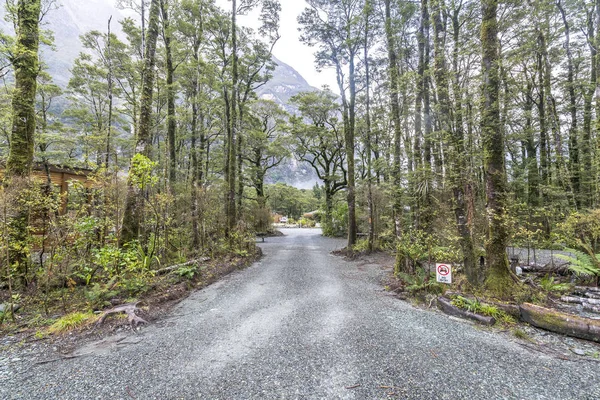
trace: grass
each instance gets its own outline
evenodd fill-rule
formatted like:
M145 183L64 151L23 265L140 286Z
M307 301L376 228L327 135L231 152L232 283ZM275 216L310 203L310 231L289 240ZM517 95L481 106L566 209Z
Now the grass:
M456 296L451 303L455 306L466 310L475 313L495 318L497 322L504 324L515 324L516 322L514 318L510 315L501 310L497 307L493 305L482 303L475 299L473 300L460 296Z
M517 328L512 331L514 336L519 339L531 342L535 342L526 332L521 329Z
M60 318L49 327L49 333L62 333L78 328L79 328L94 322L99 318L91 312L84 313L80 312L75 312L66 315Z

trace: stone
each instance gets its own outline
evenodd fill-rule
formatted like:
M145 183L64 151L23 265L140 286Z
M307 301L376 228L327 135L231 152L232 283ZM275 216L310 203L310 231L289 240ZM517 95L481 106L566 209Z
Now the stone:
M585 356L586 354L587 353L583 350L578 348L571 348L570 350L575 354L581 356Z

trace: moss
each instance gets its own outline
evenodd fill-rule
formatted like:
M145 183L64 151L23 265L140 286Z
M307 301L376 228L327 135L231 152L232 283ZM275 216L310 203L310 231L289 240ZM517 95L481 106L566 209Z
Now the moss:
M490 274L487 278L484 285L486 290L487 290L488 294L499 299L513 299L518 290L518 286L513 280L508 271L508 269L506 273L500 273L496 270L492 270Z

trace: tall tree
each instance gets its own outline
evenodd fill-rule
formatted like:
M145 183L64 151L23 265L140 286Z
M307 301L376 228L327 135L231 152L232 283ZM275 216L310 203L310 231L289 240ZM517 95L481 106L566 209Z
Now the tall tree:
M446 139L449 146L448 153L449 163L448 174L453 193L454 200L453 207L463 255L463 263L469 282L473 285L479 284L479 276L475 261L472 237L467 223L466 212L465 188L466 182L465 175L467 168L462 126L457 123L452 128L450 107L449 84L445 54L446 30L446 24L442 18L442 12L446 12L444 0L433 0L433 4L435 67L434 71L436 86L438 90L438 118L442 137ZM460 104L459 100L461 95L459 91L455 96L455 101ZM457 114L461 111L457 109ZM458 70L453 72L457 74Z
M302 31L301 40L310 45L319 45L316 62L319 67L331 66L335 68L338 86L341 95L347 167L348 237L348 247L351 248L356 242L357 233L355 179L355 142L357 85L356 78L356 59L361 48L364 25L362 14L364 8L362 0L343 0L333 3L327 0L307 0L308 6L298 18Z
M35 103L39 68L39 44L40 36L39 23L41 11L41 0L19 0L16 6L16 19L15 28L17 36L15 45L10 58L15 74L15 86L12 98L12 129L10 139L10 149L6 167L6 178L9 187L18 190L20 184L19 179L29 177L33 162L34 142L36 127ZM9 261L15 268L23 285L27 283L29 249L27 245L29 212L28 208L20 203L15 205L14 213L11 219Z
M487 265L489 270L486 280L486 286L497 295L506 296L511 294L509 290L513 283L510 271L506 249L509 240L507 218L507 181L505 170L504 138L500 124L499 96L500 76L499 78L498 27L497 16L498 0L481 0L482 12L481 34L482 58L483 102L481 112L481 127L484 155L487 207L489 230L486 245Z
M41 0L19 0L17 4L16 41L11 59L15 75L15 88L13 93L12 104L13 115L9 157L7 161L7 176L28 177L31 169L33 160L35 130L36 126L35 109L35 102L37 83L37 78L39 71L39 40L40 36L39 23L41 11Z
M395 36L393 29L392 10L392 0L385 0L385 20L386 42L388 57L388 71L390 91L390 99L391 113L394 132L394 160L392 174L394 182L394 209L395 227L396 235L398 236L402 233L401 218L403 208L401 190L402 171L401 160L401 145L402 131L400 110L399 89L399 77L397 48Z
M325 194L325 218L323 222L324 234L333 234L333 202L335 194L347 186L347 171L344 164L346 157L343 147L344 138L339 128L338 115L340 111L334 95L330 91L301 93L291 98L291 103L297 105L302 118L292 118L295 146L294 153L299 160L304 161L310 164L319 178L323 182ZM308 125L303 121L308 121Z
M149 158L150 153L153 97L154 83L154 69L156 61L156 53L157 41L159 33L159 19L160 7L159 0L152 0L150 7L149 18L149 22L144 59L144 66L142 76L142 84L140 108L139 132L135 149L135 153ZM140 231L141 215L144 199L139 187L134 182L130 173L128 185L126 204L123 220L123 225L121 235L121 243L126 243L139 238Z

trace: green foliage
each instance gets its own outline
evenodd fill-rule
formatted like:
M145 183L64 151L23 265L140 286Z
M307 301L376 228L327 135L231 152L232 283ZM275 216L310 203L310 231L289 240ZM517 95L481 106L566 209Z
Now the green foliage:
M194 278L194 277L198 272L198 265L196 264L191 264L193 265L179 267L179 268L175 270L175 274L182 278L185 278L190 280Z
M565 293L570 291L573 287L573 285L568 283L561 283L557 282L554 276L546 276L541 278L539 283L543 290L547 292L554 293Z
M353 251L358 252L365 252L369 250L368 245L368 239L358 239L356 243L352 248Z
M129 174L129 179L131 180L132 184L142 189L155 186L159 180L158 176L152 174L159 163L152 161L147 157L139 153L133 155L131 167Z
M577 275L600 276L600 254L587 254L576 249L570 249L568 248L564 250L574 254L572 256L557 254L558 257L570 263L569 270Z
M118 295L120 291L113 289L116 285L116 278L113 278L105 284L101 283L95 283L85 289L85 296L88 302L89 307L96 310L101 309L105 307L111 305L110 300Z
M509 324L513 324L516 322L514 318L506 313L495 306L490 304L482 303L479 300L466 298L462 296L456 296L451 302L451 304L459 308L464 309L470 312L492 317L497 321L503 323Z
M406 290L413 294L423 292L439 294L443 293L444 289L443 286L436 282L434 275L419 267L416 270L414 274L409 274L401 272L397 274L397 277L401 279L406 285Z
M301 218L303 214L317 209L319 205L319 201L315 198L312 190L300 189L281 183L271 185L267 185L266 190L269 206L272 211L296 219Z

